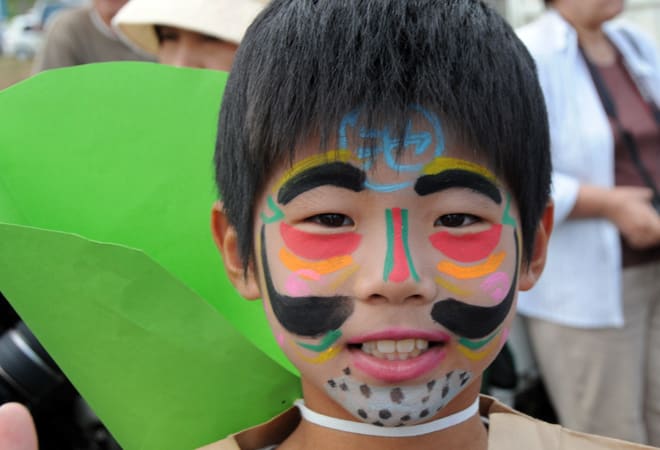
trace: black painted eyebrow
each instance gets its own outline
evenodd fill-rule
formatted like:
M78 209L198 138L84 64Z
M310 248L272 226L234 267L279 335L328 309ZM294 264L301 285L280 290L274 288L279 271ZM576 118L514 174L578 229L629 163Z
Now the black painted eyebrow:
M485 195L494 201L498 205L502 203L502 194L495 184L485 177L477 173L461 169L453 169L443 171L437 174L421 176L416 182L414 189L420 196L424 196L452 188L461 187L467 188L476 191Z
M355 192L359 192L363 190L365 186L366 175L364 171L350 164L342 162L334 162L310 168L296 175L289 180L285 182L278 192L278 203L285 205L301 194L317 187L328 185L339 187L351 190Z

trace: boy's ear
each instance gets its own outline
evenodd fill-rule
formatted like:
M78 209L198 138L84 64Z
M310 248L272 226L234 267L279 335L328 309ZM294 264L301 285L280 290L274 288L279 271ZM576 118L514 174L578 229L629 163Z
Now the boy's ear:
M554 204L551 200L547 205L542 215L536 231L532 253L529 259L529 263L521 267L518 288L523 291L531 289L535 285L542 273L546 262L548 242L552 231L553 225Z
M259 284L255 275L253 265L249 266L247 272L244 271L243 264L239 250L238 239L238 235L235 227L231 225L224 211L222 201L218 201L213 205L211 217L211 227L214 240L222 256L224 267L230 280L234 286L244 298L251 300L260 298L260 293Z

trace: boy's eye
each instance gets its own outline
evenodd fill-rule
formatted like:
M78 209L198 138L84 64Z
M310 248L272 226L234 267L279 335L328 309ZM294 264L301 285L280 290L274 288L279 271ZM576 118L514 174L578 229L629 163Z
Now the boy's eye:
M320 214L310 217L306 221L310 222L326 227L335 228L354 225L353 220L349 217L343 214L335 213L323 213L325 214Z
M435 221L434 226L442 226L451 228L462 227L466 226L471 225L480 221L479 217L469 214L447 214L441 216Z

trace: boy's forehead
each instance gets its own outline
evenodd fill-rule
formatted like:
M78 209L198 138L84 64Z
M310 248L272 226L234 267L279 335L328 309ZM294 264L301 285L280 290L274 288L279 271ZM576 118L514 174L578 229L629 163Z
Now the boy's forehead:
M389 122L368 126L358 113L346 114L327 141L323 145L318 136L312 136L296 147L293 159L281 167L276 178L276 189L290 179L313 168L327 164L344 163L359 168L369 174L377 172L381 175L391 173L403 178L414 178L450 169L459 169L478 173L494 181L496 177L488 168L483 154L458 140L444 125L435 113L420 107L413 107L410 114L402 125L394 125ZM386 192L396 190L394 185L371 185L366 187Z

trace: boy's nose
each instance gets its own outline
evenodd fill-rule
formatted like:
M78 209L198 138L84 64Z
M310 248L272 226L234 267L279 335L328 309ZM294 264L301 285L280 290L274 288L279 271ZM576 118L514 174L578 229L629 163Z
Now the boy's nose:
M438 287L432 278L419 271L410 247L407 211L399 208L386 209L385 215L386 227L385 252L381 254L384 259L380 264L375 262L363 271L357 291L359 298L364 299L379 299L391 302L401 302L409 300L426 301L432 301L436 297Z

